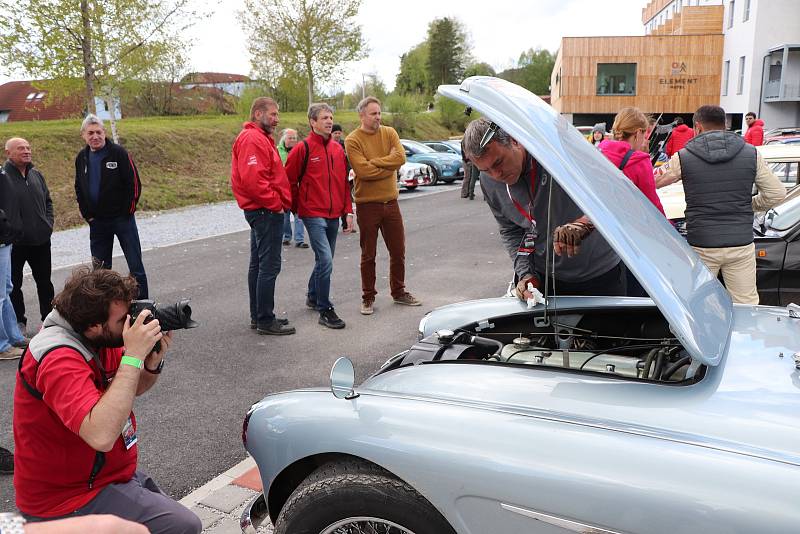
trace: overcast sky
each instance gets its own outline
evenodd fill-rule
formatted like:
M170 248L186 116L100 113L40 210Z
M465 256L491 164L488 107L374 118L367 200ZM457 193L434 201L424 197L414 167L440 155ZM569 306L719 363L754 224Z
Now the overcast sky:
M363 0L358 19L370 50L366 59L348 66L343 89L350 90L361 81L362 73L376 73L389 89L393 88L401 55L425 39L429 22L437 17L454 16L462 22L470 34L475 58L493 65L498 71L511 66L522 51L539 46L555 52L562 36L642 35L641 11L648 0L529 0L525 1L487 0L405 0L390 2L383 0ZM208 0L208 8L214 14L189 31L195 43L190 58L192 70L250 74L250 63L236 14L244 0ZM9 78L0 75L0 81L21 78L17 75Z

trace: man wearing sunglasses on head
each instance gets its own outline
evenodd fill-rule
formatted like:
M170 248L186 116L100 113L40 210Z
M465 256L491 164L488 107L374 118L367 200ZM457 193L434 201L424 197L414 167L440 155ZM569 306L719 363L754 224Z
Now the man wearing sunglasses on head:
M465 132L464 141L465 156L481 171L480 182L484 196L499 226L499 233L513 262L517 281L516 295L525 301L533 296L528 289L529 284L546 294L569 295L599 295L620 296L625 294L624 272L619 258L577 206L543 167L514 139L502 129L485 118L470 122Z

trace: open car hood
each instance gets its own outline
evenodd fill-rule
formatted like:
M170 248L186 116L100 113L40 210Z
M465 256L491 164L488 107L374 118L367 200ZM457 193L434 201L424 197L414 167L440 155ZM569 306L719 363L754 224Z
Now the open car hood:
M530 154L546 169L590 219L640 282L670 324L672 331L692 358L704 364L714 366L721 360L730 339L732 322L732 302L728 293L705 266L697 255L666 219L630 181L553 108L525 89L502 79L481 76L468 78L460 85L443 85L438 88L438 93L475 109L500 126L525 147Z

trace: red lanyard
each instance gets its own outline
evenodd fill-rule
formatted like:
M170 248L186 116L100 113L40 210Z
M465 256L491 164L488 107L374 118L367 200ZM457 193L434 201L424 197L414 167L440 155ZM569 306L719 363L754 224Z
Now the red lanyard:
M512 197L510 189L507 183L507 191L509 198L512 202L517 210L531 223L535 223L535 219L532 215L533 207L533 203L535 195L537 165L535 160L531 160L530 180L531 184L531 189L529 194L530 202L529 206L531 210L526 211L518 201Z

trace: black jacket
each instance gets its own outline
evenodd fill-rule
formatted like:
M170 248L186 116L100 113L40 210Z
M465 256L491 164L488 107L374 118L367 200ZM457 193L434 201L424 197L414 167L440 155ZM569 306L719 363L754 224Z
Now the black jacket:
M23 228L19 203L15 200L14 188L12 184L11 177L5 172L4 167L0 167L0 210L2 210L5 216L5 220L0 220L0 244L6 245L17 243L22 238ZM1 215L0 219L4 219Z
M733 132L719 131L710 131L695 137L686 144L685 148L679 151L682 178L686 201L686 217L687 239L690 245L705 248L734 247L747 245L753 242L753 228L752 191L757 170L757 155L754 147L745 143L741 137Z
M18 168L10 161L6 161L2 169L8 177L11 185L13 197L18 205L18 209L22 224L22 235L17 244L34 246L44 244L50 239L52 233L54 220L53 211L53 204L44 177L33 165L29 165L24 178Z
M76 171L75 186L76 195L82 217L87 221L96 217L113 217L134 214L141 192L141 183L137 169L131 157L123 147L106 139L107 156L102 160L99 197L96 206L91 202L89 191L89 175L88 171L90 147L86 146L77 156L75 162Z

